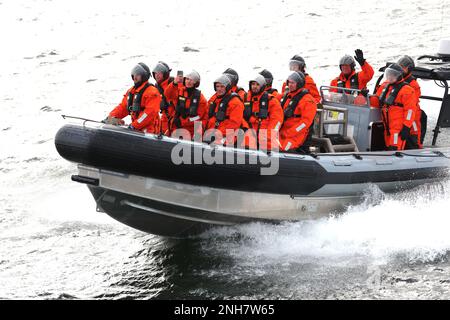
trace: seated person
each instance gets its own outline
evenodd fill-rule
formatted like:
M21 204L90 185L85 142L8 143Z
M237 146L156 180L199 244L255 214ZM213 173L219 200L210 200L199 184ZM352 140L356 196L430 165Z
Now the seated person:
M171 69L164 61L159 61L152 71L152 74L155 80L155 86L161 94L161 104L160 109L161 115L160 128L161 134L169 135L171 131L169 125L172 119L174 112L173 106L170 106L164 94L164 92L168 85L173 82L174 78L170 76Z
M311 127L312 127L317 110L317 104L313 97L305 87L305 76L300 72L292 72L289 76L286 82L289 88L289 92L284 96L281 102L281 105L284 111L284 122L280 130L280 150L285 151L298 151L307 153L309 140L305 145L306 141L311 139L312 132Z
M245 102L244 117L248 126L245 137L244 146L250 148L255 149L270 150L274 147L278 148L278 131L283 121L283 111L279 101L265 90L266 84L265 78L259 74L249 81L249 90L247 96L247 101ZM271 142L273 137L276 142Z
M232 86L231 91L237 93L243 102L244 101L246 100L246 92L243 88L238 86L239 76L237 72L233 69L232 68L228 68L222 73L228 76L230 78Z
M321 97L316 85L312 77L307 73L305 71L306 66L305 61L302 57L298 55L294 55L291 59L289 63L289 67L290 71L298 71L305 75L305 89L307 89L313 97L317 103L321 103ZM282 94L278 96L280 101L286 92L288 87L285 81L282 86Z
M266 83L265 87L265 91L275 96L275 97L279 94L277 90L278 89L276 89L272 87L273 83L273 76L271 72L269 70L265 69L258 73L261 75L265 78Z
M234 145L235 141L235 137L234 133L241 128L243 121L243 117L244 105L241 99L237 93L232 91L232 83L230 78L226 74L222 74L219 78L214 81L214 88L216 92L208 101L209 108L208 113L208 119L206 127L207 131L219 131L218 133L214 133L214 137L221 136L219 141L215 140L214 143L221 144ZM205 140L209 140L208 132L205 132Z
M164 93L170 105L174 107L174 114L170 126L171 130L170 134L177 129L182 128L189 131L191 138L194 138L194 132L195 122L199 122L200 126L198 126L199 134L202 134L203 128L206 124L208 113L206 99L198 88L200 84L200 75L194 70L183 77L182 75L177 76L172 83L168 85Z
M112 122L123 124L123 121L119 121L116 119L122 119L129 115L131 116L132 122L129 126L130 129L137 130L149 133L160 133L160 128L159 113L161 100L161 96L156 88L151 84L148 81L150 77L150 70L147 65L141 62L134 67L131 72L131 77L135 85L129 89L125 94L120 104L115 107L110 113L105 122L110 123L114 123Z

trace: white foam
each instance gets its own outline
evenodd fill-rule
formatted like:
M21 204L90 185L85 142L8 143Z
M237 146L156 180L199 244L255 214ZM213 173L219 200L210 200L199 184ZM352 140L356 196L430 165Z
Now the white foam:
M385 263L393 258L401 256L409 261L429 261L440 257L450 250L450 214L448 210L450 202L446 195L450 185L446 183L442 185L432 185L413 192L387 197L375 206L368 206L374 193L367 195L368 201L362 205L351 208L344 215L321 220L287 223L280 225L275 225L256 223L240 226L236 228L224 228L206 233L206 237L227 238L218 248L237 258L255 262L266 263L293 262L308 259L319 259L323 261L339 261L363 257L371 259L376 263ZM236 231L243 236L236 242ZM379 193L375 192L375 197L380 197Z

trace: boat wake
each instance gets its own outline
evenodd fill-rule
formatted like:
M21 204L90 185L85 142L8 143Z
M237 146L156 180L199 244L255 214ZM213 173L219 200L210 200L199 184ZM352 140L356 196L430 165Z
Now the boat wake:
M394 262L413 263L442 261L450 250L450 234L448 230L450 223L450 214L448 214L450 181L440 183L428 184L407 192L390 195L385 194L374 186L366 194L364 203L350 208L342 215L312 221L290 222L274 225L257 223L213 229L201 235L206 250L217 250L239 260L261 264L274 264L301 261L311 261L323 263L355 263L359 260L379 265Z

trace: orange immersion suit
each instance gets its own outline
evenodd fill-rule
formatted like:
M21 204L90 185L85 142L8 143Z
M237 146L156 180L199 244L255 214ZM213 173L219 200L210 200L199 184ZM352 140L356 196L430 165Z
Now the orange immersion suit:
M388 149L393 150L405 150L407 139L409 145L417 144L417 132L414 128L413 124L415 121L418 108L414 89L402 80L390 85L388 82L384 82L377 90L377 95L379 98L378 106L382 108L382 114L385 130L384 129L385 143ZM406 139L402 139L401 132L405 125L408 129L409 133Z
M194 137L194 123L199 120L202 125L197 128L199 134L202 134L203 128L205 127L207 120L208 112L206 99L200 91L194 88L190 89L186 88L182 83L178 85L172 82L167 87L164 94L169 104L173 110L173 114L170 123L170 134L178 128L182 128L188 130L192 138Z
M265 91L256 95L250 90L247 95L248 99L244 104L244 118L249 127L245 135L244 146L254 149L270 150L279 147L278 132L283 122L284 117L280 102L272 95ZM275 138L275 142L271 140Z
M358 72L353 71L349 76L346 76L342 73L337 77L331 81L330 86L335 87L355 89L361 90L366 88L367 84L372 78L374 74L374 71L371 65L366 61L361 67L362 71ZM338 89L330 89L330 92L338 92Z
M280 135L281 151L296 150L304 144L310 132L310 128L313 123L317 110L317 104L311 94L305 88L300 88L292 92L287 94L281 102L284 112L284 122L280 130Z
M219 144L226 142L227 145L234 144L235 137L226 137L227 130L231 130L235 131L240 129L243 119L244 104L238 94L229 90L226 94L220 97L215 94L209 99L208 104L209 107L208 112L208 119L206 129L214 129L220 131L224 140L215 142Z
M171 77L159 83L158 82L155 86L161 94L161 104L160 108L161 116L161 126L160 130L162 134L166 135L170 135L171 131L170 122L174 116L175 110L174 106L169 104L165 96L165 91L169 84L173 82L173 78Z
M110 113L109 116L121 119L129 115L131 116L132 121L131 126L137 130L149 133L159 133L160 121L159 113L161 100L161 97L157 89L152 85L146 82L137 88L133 87L128 90L124 96L120 104L115 107Z

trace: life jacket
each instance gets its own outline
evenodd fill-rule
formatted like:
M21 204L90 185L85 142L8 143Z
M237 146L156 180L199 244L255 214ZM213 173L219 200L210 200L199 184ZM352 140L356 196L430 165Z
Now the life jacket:
M404 78L404 82L408 84L410 84L413 80L417 80L416 79L412 74L406 78Z
M350 79L350 89L354 89L359 90L359 82L358 75L356 72ZM337 87L345 89L346 88L345 83L346 85L346 81L344 81L339 78L338 77L337 83ZM341 90L337 92L346 92L345 90Z
M390 136L389 123L389 113L388 111L389 107L393 106L396 99L400 91L407 83L404 81L401 82L393 85L387 85L383 90L379 99L380 105L384 110L384 112L382 112L383 121L384 121L387 134L388 135ZM388 97L386 97L388 91L391 86L392 86L392 89ZM403 107L403 104L398 103L394 106Z
M253 112L253 101L249 101L244 103L244 117L246 121L249 121L252 115L259 119L260 120L265 119L268 117L268 113L269 95L267 92L264 92L261 97L259 101L259 112Z
M383 90L379 99L380 103L380 106L385 106L389 107L393 105L400 91L407 83L404 80L403 82L392 85L387 85ZM386 97L388 91L391 86L393 88L392 89L388 97ZM396 106L403 107L403 105L398 103L397 102Z
M284 111L284 117L285 119L293 117L300 117L299 115L295 115L294 113L296 108L298 104L305 95L309 93L309 90L305 89L303 89L293 97L292 98L289 104L285 110ZM285 94L282 99L281 102L281 106L284 110L284 106L287 101L286 96L287 98L287 94Z
M236 89L235 93L239 94L239 93L241 90L244 91L244 97L243 101L246 101L247 99L247 91L241 87L237 86L236 85ZM242 101L242 98L241 99Z
M164 94L164 88L157 83L156 83L155 87L156 87L161 95L162 100L161 98L160 108L161 112L168 112L169 103L168 103ZM168 84L172 83L174 79L173 77L169 77Z
M224 96L221 101L219 105L217 113L216 110L215 112L217 106L215 102L213 100L210 104L209 108L208 117L211 118L215 116L216 120L215 127L217 128L221 122L228 118L226 115L227 108L230 100L235 97L239 98L241 100L240 96L235 92L233 92L229 94Z
M142 109L144 109L141 104L142 96L148 87L153 86L153 85L147 82L141 89L139 92L131 93L130 91L127 98L127 109L129 113L130 114L134 112L137 116L139 114Z
M274 94L272 93L277 92L277 89L274 88L270 88L265 91L269 93L270 94Z
M189 111L186 110L186 97L179 95L177 104L175 108L175 117L183 117L185 120L188 116L191 117L196 117L198 114L198 109L201 93L201 91L195 88L191 97L191 103L189 109Z

